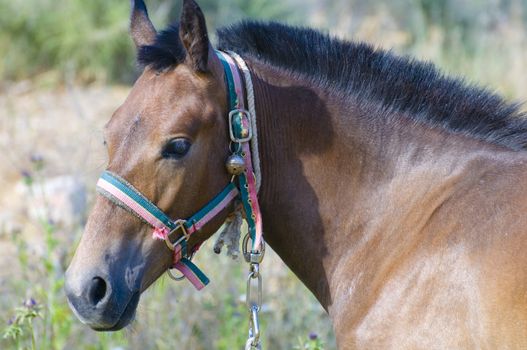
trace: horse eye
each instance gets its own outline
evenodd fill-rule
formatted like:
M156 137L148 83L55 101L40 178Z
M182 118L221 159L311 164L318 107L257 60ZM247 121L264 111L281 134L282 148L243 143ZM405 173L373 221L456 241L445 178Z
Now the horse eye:
M189 150L191 145L190 141L184 138L176 138L167 143L163 149L162 154L162 158L170 158L179 159L186 155Z

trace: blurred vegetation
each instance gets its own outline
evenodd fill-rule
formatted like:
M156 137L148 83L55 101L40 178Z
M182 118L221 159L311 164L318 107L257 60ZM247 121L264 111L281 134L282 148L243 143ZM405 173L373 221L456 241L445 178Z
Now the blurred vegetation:
M35 77L35 75L47 74L52 81L76 80L81 82L105 81L130 83L134 77L134 54L133 46L128 34L129 1L117 0L70 0L66 1L46 0L0 0L0 50L2 57L0 64L0 77L4 80L17 80ZM284 19L294 17L295 13L289 3L270 0L254 0L250 1L232 0L213 1L209 0L200 2L208 17L208 22L211 29L227 24L233 20L245 17ZM175 0L147 0L150 16L160 29L177 17L181 3Z
M103 0L79 1L29 0L20 1L0 0L0 48L3 58L0 64L0 73L3 79L15 80L27 78L50 71L61 74L63 79L66 75L74 75L85 82L95 79L111 79L121 80L129 78L134 63L130 59L132 52L128 37L126 36L127 26L124 14L128 13L129 5L127 1L109 1Z
M313 25L344 37L362 40L420 58L432 60L448 72L466 76L471 80L493 87L510 96L526 98L527 83L513 78L525 73L527 58L527 37L526 32L527 0L395 0L388 2L380 0L363 1L357 0L199 0L205 13L210 31L243 18L274 19L302 25ZM0 52L4 53L0 65L0 76L4 82L38 77L55 82L72 81L86 83L94 81L103 82L132 83L137 73L134 67L134 51L127 32L128 26L129 2L121 0L63 1L41 0L0 0ZM181 0L146 0L151 17L158 30L178 18Z

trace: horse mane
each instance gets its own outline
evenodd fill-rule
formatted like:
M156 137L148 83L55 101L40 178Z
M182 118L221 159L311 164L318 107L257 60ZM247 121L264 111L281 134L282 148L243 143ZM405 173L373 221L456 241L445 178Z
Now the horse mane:
M222 50L232 50L243 56L252 58L306 77L316 85L340 95L354 96L359 100L373 101L387 109L404 113L416 121L438 126L457 133L461 133L516 150L527 149L527 114L521 111L519 104L508 102L496 94L484 89L468 84L464 80L445 76L432 64L397 55L361 42L354 42L338 39L309 28L294 27L272 22L267 23L250 21L244 22L217 30L218 48ZM149 65L158 70L167 69L182 62L186 55L180 42L177 25L173 25L159 33L154 45L142 47L138 54L138 62L144 66Z

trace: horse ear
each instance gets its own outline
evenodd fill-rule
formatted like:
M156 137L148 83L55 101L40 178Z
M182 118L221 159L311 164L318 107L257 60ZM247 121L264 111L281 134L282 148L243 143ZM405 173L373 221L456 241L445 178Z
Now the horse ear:
M152 45L155 41L157 33L152 23L149 18L146 6L143 0L130 0L131 4L130 29L131 35L136 47L137 48L148 45Z
M210 45L204 16L200 8L194 0L184 0L181 16L179 31L180 39L187 53L187 61L197 72L206 72Z

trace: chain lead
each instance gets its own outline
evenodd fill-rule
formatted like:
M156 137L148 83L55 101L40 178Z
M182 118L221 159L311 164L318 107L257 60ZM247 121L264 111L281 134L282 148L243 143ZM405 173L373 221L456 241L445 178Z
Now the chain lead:
M249 263L250 268L247 280L246 303L249 313L249 332L247 341L245 346L245 350L261 350L259 314L261 310L263 294L262 291L262 276L260 272L260 263L263 259L265 248L257 252L251 251L247 254L248 240L244 238L244 255ZM256 288L256 296L253 292L253 288ZM265 247L263 241L262 242L262 247Z

